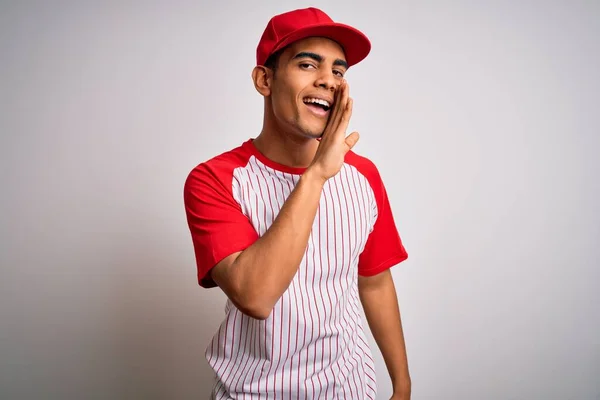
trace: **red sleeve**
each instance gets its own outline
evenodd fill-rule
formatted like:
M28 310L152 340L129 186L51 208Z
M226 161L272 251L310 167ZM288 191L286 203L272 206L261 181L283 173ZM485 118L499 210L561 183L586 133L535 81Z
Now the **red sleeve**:
M373 276L407 259L408 255L405 249L397 229L392 212L386 190L376 166L369 162L370 168L363 171L374 193L376 207L375 222L372 230L368 238L364 249L359 258L358 271L359 275L366 276Z
M216 264L229 255L236 252L242 251L258 239L258 235L248 218L244 215L239 205L234 198L232 192L233 168L224 171L206 164L201 164L190 173L184 185L184 200L187 219L192 239L196 260L199 285L208 288L216 286L209 273Z

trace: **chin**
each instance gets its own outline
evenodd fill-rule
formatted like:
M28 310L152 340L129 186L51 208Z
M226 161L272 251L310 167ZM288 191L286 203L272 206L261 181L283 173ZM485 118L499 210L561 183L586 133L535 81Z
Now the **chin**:
M300 118L296 118L288 122L288 129L287 127L288 132L293 132L294 136L302 137L306 139L318 139L322 137L325 129L327 125L327 121L323 120L318 120L311 116L306 117L302 115Z
M318 139L322 137L323 136L323 132L322 131L320 132L309 132L306 136L313 139Z
M305 129L302 129L304 136L309 137L307 138L317 139L322 137L324 133L324 127L310 127L312 128L305 127Z

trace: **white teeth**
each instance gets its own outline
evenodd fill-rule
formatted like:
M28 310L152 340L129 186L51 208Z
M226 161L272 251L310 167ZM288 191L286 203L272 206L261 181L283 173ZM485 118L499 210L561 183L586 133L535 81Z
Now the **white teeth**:
M306 103L313 103L322 105L327 107L331 107L330 106L329 102L326 101L321 99L313 98L308 98L303 101Z

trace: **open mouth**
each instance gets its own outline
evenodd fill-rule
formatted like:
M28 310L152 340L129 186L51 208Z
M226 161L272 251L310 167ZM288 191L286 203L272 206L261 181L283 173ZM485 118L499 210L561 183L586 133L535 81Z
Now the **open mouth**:
M331 108L331 104L327 101L322 99L314 98L305 98L303 101L312 111L319 115L326 115L327 113L330 109Z

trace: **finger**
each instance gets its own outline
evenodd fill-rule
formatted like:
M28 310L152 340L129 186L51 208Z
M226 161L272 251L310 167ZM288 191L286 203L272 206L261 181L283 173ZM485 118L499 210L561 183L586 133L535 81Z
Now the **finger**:
M339 125L339 121L342 116L347 104L347 83L344 79L340 85L339 90L338 97L336 101L336 118L333 122Z
M336 136L340 138L344 137L352 114L353 104L353 98L348 98L346 107L343 111L341 115L339 123L336 130Z
M339 105L344 108L341 109L345 109L346 106L349 98L349 86L346 80L344 80L343 83L343 90L341 94L342 96L342 103Z
M348 113L348 107L351 103L352 100L349 96L349 88L347 84L348 83L345 83L343 92L341 93L340 108L341 111L340 116L341 118L346 120L346 122L349 120L350 116Z
M360 137L359 133L357 132L352 132L347 138L346 136L345 142L348 147L348 151L350 150L355 146L358 141Z
M346 106L345 113L349 119L352 114L353 108L353 100L352 98L348 98L347 104Z
M330 136L335 136L339 126L345 107L343 104L344 81L342 81L335 91L334 95L333 106L326 126L322 136L326 138Z
M342 105L342 93L344 89L344 81L335 89L334 97L334 101L329 120L329 124L334 131L339 123L339 119L343 110Z

